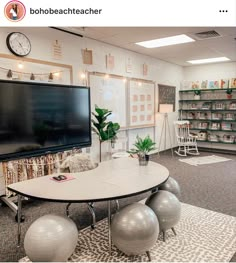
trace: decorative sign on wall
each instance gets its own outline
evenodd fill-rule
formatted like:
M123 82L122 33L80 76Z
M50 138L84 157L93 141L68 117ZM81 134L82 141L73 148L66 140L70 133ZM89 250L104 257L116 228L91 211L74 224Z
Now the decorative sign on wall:
M158 95L159 101L158 105L163 104L172 104L173 106L173 111L175 111L175 107L176 93L176 87L172 86L162 85L163 84L158 84ZM160 111L160 108L157 110Z
M148 66L145 62L143 65L143 75L146 76L148 75Z
M127 58L126 63L126 72L128 73L132 73L132 62L131 58Z
M84 49L82 53L83 53L83 63L88 65L92 65L93 63L93 57L92 50Z
M113 56L109 54L110 55L106 55L106 68L111 70L114 69L114 56Z
M52 54L54 59L56 59L60 60L62 57L62 49L61 45L58 40L55 40L52 45L52 50L53 54Z

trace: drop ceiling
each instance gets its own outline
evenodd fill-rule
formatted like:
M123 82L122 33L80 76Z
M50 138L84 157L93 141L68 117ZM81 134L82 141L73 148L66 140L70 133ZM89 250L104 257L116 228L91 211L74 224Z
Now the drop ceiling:
M71 27L69 28L63 28L69 31L77 33L89 38L93 39L142 54L146 55L172 63L183 66L192 66L185 61L191 60L227 56L231 61L236 62L236 27L157 27L86 27L82 28L76 27ZM134 43L138 42L171 36L180 34L185 34L195 39L195 42L157 48L148 49L137 45ZM201 39L195 34L208 31L216 31L219 35L210 32L206 36L210 38Z

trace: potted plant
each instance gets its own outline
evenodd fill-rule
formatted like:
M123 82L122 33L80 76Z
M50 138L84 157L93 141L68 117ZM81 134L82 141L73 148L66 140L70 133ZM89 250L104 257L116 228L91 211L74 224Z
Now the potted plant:
M107 117L112 114L112 111L105 109L99 108L96 104L95 107L95 114L93 111L92 114L95 119L92 119L92 126L93 124L92 130L98 135L99 139L99 145L100 163L101 161L101 146L104 141L111 140L111 143L115 143L114 142L116 138L116 135L119 129L120 129L120 125L118 123L114 123L111 121L107 121Z
M232 99L232 94L233 90L231 88L227 88L226 92L227 96L228 99Z
M194 99L196 100L200 100L201 91L199 90L194 90Z
M156 149L155 146L156 143L152 141L152 140L149 135L147 136L143 139L137 135L135 143L132 145L136 146L127 152L133 154L137 154L139 159L139 165L143 166L147 165L149 160L149 156L148 153L153 150Z

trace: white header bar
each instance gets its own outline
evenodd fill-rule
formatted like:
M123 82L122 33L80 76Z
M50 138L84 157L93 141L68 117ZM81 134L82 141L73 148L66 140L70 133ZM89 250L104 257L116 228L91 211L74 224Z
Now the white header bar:
M236 26L236 0L154 0L136 1L130 0L126 1L122 0L71 0L67 1L43 0L38 1L28 0L17 0L9 2L9 0L0 0L0 26L28 26L78 26L76 27L90 26L180 26ZM17 3L18 9L13 5Z

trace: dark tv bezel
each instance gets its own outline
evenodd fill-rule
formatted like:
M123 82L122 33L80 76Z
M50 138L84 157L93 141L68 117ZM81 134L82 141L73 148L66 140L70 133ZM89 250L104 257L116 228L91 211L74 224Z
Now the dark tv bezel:
M89 116L89 141L84 143L78 143L68 144L57 146L43 147L45 148L40 149L32 150L21 152L15 152L3 154L0 153L0 161L6 161L19 159L23 158L27 158L45 155L55 153L62 152L68 150L85 148L86 147L90 147L92 144L91 123L91 104L90 87L85 86L71 85L67 85L51 83L47 83L19 81L4 80L0 80L0 85L5 83L22 84L38 86L48 86L66 88L75 88L86 89L88 90L89 108L90 113ZM0 146L1 148L1 144L0 142Z

